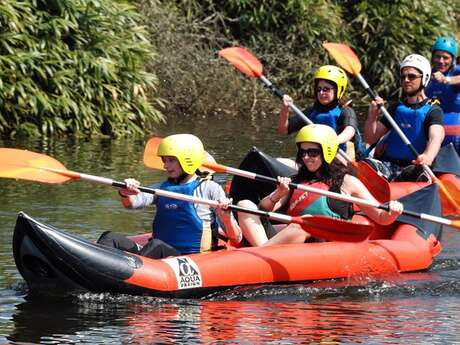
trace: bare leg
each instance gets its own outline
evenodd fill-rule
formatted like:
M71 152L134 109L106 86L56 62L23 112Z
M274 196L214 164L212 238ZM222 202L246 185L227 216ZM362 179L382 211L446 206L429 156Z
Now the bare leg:
M243 235L249 243L253 246L262 246L268 239L264 228L262 224L259 216L246 213L242 212L238 212L238 219L240 227L242 231ZM248 208L257 209L257 207L252 201L246 200L240 200L237 205Z
M298 243L302 243L311 236L310 234L305 231L297 224L290 224L269 240L263 245L266 246L279 244Z

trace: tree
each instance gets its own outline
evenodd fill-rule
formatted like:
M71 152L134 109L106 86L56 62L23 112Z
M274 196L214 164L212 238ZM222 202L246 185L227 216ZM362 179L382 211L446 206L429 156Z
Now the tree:
M147 98L154 92L157 82L155 75L144 70L144 65L154 58L153 50L145 36L144 28L138 24L141 19L132 6L119 2L107 0L38 0L20 1L12 0L0 2L0 134L4 135L28 134L45 135L71 133L78 135L102 134L115 136L130 133L142 133L144 125L160 121L164 118L157 108L162 104L160 99L154 107Z

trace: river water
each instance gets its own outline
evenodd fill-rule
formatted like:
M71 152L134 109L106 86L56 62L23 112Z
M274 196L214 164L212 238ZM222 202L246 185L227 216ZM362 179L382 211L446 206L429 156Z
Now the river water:
M149 229L152 216L149 212L126 210L121 206L115 189L78 181L55 185L0 179L0 343L86 344L306 344L460 344L460 233L451 229L445 229L443 239L444 248L429 271L395 276L383 281L329 281L304 284L267 286L244 288L198 300L163 299L147 297L88 293L70 296L36 297L28 294L27 287L16 269L12 255L12 234L17 213L22 210L33 217L67 231L95 241L101 232L109 230L130 234L143 232ZM54 157L71 170L121 180L127 177L136 177L143 185L162 180L162 173L145 168L142 163L144 141L95 139L91 140L65 139L53 141L33 140L0 141L0 146L32 150ZM250 147L254 145L275 156L293 156L294 150L292 139L276 135L276 118L244 118L223 117L212 119L182 118L172 120L148 136L162 136L182 132L190 132L202 138L207 150L222 164L235 167ZM216 180L223 183L228 177L221 174ZM237 270L241 267L228 267Z

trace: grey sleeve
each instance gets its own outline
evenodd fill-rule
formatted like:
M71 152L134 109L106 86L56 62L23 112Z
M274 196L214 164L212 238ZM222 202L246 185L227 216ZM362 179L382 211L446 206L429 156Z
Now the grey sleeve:
M342 109L342 113L341 114L337 120L337 129L338 133L340 133L346 128L344 127L350 126L354 128L357 132L359 130L358 123L355 111L350 107L346 107Z
M217 201L221 198L226 196L224 191L220 185L215 182L211 180L204 180L195 191L195 196L200 198L212 200ZM223 225L219 220L215 211L215 210L206 205L196 204L195 203L197 212L200 218L205 221L209 221L212 223L216 221L222 229L226 230Z
M155 203L157 199L157 197L153 194L141 192L142 193L137 194L132 200L132 204L131 208L135 209L144 208L149 206ZM158 183L150 185L148 187L153 189L158 188L161 183Z

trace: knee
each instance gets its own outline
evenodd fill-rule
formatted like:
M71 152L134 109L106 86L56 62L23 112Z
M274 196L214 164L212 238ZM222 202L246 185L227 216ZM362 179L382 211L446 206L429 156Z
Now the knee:
M241 200L236 204L239 206L252 209L256 209L258 208L256 204L250 200L246 199L245 200Z
M260 218L256 215L254 215L246 212L242 212L238 211L237 214L238 222L240 222L240 226L241 225L247 221ZM257 210L258 208L256 204L249 200L242 200L237 203L238 206L243 207L248 209Z
M310 236L310 234L303 229L300 225L296 224L290 224L285 228L280 231L285 232L285 233L288 243L302 243L306 241Z

